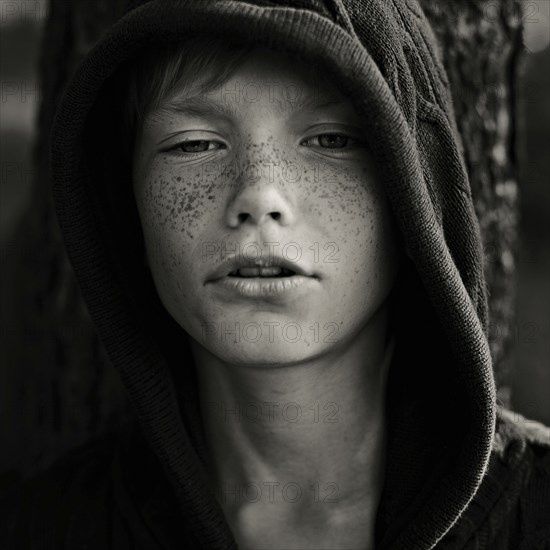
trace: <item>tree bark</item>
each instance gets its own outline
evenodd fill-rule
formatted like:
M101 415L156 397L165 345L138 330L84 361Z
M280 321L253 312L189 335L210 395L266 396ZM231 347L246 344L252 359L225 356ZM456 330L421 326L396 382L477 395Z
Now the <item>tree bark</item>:
M18 257L13 263L20 266L13 282L23 316L10 336L22 345L14 346L4 373L8 387L1 423L11 453L0 466L30 474L50 463L69 449L122 424L129 414L123 389L96 335L80 295L63 247L52 206L47 142L55 108L67 79L83 56L121 12L123 0L51 0L40 65L43 94L39 117L39 131L34 154L36 173L31 203L20 224L16 239L11 248ZM498 381L506 387L507 365L505 359L514 311L513 281L517 226L516 216L517 206L515 135L515 92L518 57L521 50L519 7L515 0L421 0L440 42L453 90L454 101L485 245L487 278L490 287L491 341Z

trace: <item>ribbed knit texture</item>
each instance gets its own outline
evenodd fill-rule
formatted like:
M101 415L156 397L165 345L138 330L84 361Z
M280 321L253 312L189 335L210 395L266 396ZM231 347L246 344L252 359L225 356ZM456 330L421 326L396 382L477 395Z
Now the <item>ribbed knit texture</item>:
M104 188L119 182L98 180L85 146L93 108L115 70L141 46L152 41L178 41L190 33L210 33L258 43L313 61L331 74L369 124L368 143L379 165L389 199L410 258L410 278L401 291L399 347L389 375L389 452L385 485L377 521L377 547L408 550L433 548L441 539L460 541L454 548L466 548L479 533L484 520L469 508L458 535L452 529L476 494L492 508L498 489L495 475L484 477L489 462L495 423L495 391L487 335L487 305L480 236L450 97L449 86L433 34L416 0L161 1L131 2L130 9L105 35L76 71L59 106L51 136L54 202L67 250L88 307L112 363L118 369L132 401L136 417L149 446L179 504L176 513L197 547L218 550L236 548L234 539L210 488L205 470L206 448L201 429L192 360L188 351L175 384L169 352L156 335L148 308L140 303L141 289L154 293L150 283L134 274L136 261L117 238L120 228L104 206ZM148 516L128 495L140 491L119 461L114 466L116 486L113 498L124 503L125 524L134 526L145 548L163 547L151 533L156 529L136 519ZM127 532L115 529L116 548L132 548ZM510 479L517 497L523 477ZM492 516L495 530L505 515ZM169 319L163 319L175 334L178 330Z

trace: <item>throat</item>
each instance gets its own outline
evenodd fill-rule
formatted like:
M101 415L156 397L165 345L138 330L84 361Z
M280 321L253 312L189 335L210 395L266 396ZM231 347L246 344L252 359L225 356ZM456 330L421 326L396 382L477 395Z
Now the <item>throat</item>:
M297 507L288 503L265 506L250 504L243 506L236 512L227 514L227 518L240 549L249 550L260 548L264 549L297 548L308 550L332 550L336 548L345 548L351 550L374 550L374 538L375 516L369 503L345 511L332 509L325 503L319 502L314 506L306 507Z

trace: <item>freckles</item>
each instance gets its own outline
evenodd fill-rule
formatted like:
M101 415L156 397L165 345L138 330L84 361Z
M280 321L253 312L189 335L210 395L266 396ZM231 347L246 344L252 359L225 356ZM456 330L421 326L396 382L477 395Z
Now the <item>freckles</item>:
M371 234L374 229L374 219L378 203L378 196L371 192L366 177L373 177L364 166L362 169L345 166L337 169L332 167L328 169L328 177L320 178L322 185L320 191L314 198L320 199L308 208L311 212L314 208L317 215L326 222L331 224L330 233L339 234L342 243L346 244L350 238L356 246L363 246L362 234L367 232ZM310 196L314 196L313 189L310 189Z
M211 175L199 167L194 173L184 176L174 173L174 169L167 170L153 178L147 186L144 195L147 214L159 231L164 232L168 231L184 235L189 239L195 239L197 235L195 230L199 229L200 221L211 208L209 204L215 199L216 175Z
M180 177L168 177L163 175L155 178L147 189L145 197L149 212L154 224L162 231L178 232L186 234L191 240L194 236L190 231L191 222L193 215L195 206L200 200L200 196L194 191L189 191L183 188Z
M273 136L269 135L266 140L258 143L254 142L250 132L245 142L237 152L237 159L243 158L243 162L237 161L238 166L236 177L240 183L254 183L258 182L262 179L272 184L277 184L281 189L285 189L288 185L294 183L295 185L300 182L293 182L286 177L285 165L289 162L286 160L289 154L285 154L275 143Z
M334 193L340 201L340 211L349 222L349 224L342 220L338 226L338 230L342 236L342 242L346 244L346 249L350 254L349 260L352 265L348 275L350 285L356 284L359 279L364 279L363 284L370 286L379 279L381 266L377 265L380 260L383 218L383 213L380 209L384 206L382 199L376 186L377 182L372 180L374 174L364 166L361 170L346 169L345 176Z

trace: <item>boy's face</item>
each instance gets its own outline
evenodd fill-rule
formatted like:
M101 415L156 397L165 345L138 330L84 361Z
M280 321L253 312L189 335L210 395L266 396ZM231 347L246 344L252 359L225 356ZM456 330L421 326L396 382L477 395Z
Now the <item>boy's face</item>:
M369 126L335 87L321 85L307 66L280 53L257 48L219 89L200 95L202 105L195 100L191 108L148 114L134 155L134 189L145 240L147 259L159 295L167 311L195 341L222 360L243 365L288 364L336 351L361 333L391 290L397 272L399 254L390 212L376 168L363 137ZM268 261L283 258L292 269L312 276L239 278L227 276L236 266L223 264L227 260L252 260L261 255ZM287 291L270 292L274 285L292 282L302 283ZM300 102L313 100L312 105L301 107ZM226 112L218 112L213 107L222 107Z

